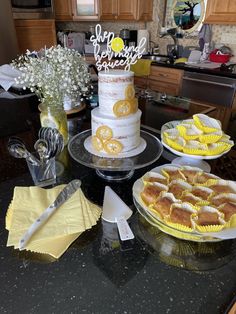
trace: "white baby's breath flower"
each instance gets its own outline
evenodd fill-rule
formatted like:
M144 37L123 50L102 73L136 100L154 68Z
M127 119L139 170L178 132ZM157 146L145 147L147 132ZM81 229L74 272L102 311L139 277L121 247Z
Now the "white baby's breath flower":
M88 71L88 67L82 56L77 51L59 46L55 46L41 52L40 57L36 58L31 58L31 52L27 51L25 55L20 56L18 59L13 61L12 65L17 68L22 72L22 75L16 79L16 82L24 86L24 88L28 87L31 91L35 93L41 101L49 106L63 106L63 101L65 96L69 96L72 101L77 100L79 96L85 97L89 96L89 92L92 87L90 83L91 79Z

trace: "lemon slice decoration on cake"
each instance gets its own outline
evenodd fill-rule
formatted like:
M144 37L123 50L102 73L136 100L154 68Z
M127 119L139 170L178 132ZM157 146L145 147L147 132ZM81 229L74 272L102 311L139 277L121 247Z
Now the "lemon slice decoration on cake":
M117 117L121 117L129 115L132 111L132 107L130 101L128 100L119 100L121 101L117 101L113 107L113 111L114 113Z
M96 136L92 136L92 141L91 139L92 145L93 146L95 150L100 151L103 149L103 144L101 140Z
M46 115L42 115L40 118L42 127L48 127L55 128L59 130L60 125L59 121L57 121L54 117Z
M136 113L138 110L138 99L136 98L134 98L130 100L131 106L131 111L132 113Z
M135 96L135 90L133 84L129 84L125 89L125 97L126 99L130 99L130 100L134 98Z
M96 131L96 135L99 139L103 141L106 140L110 140L112 138L113 134L112 129L109 127L105 125L98 127L98 129Z
M113 139L113 140L106 141L104 144L104 149L107 153L115 155L121 152L123 148L123 145L117 140Z
M119 53L124 47L124 41L119 37L114 37L116 38L112 39L111 43L111 47L113 51Z

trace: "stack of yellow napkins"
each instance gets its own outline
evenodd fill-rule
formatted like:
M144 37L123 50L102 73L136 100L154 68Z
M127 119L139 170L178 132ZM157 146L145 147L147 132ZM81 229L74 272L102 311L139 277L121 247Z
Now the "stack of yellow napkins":
M74 240L82 234L85 230L89 229L96 224L101 214L101 209L96 205L86 199L81 189L79 189L60 207L56 211L49 219L32 237L26 246L26 250L39 253L48 254L58 259L67 249ZM15 187L14 192L13 199L8 209L6 217L6 228L9 232L7 246L14 246L15 249L19 248L19 241L30 226L55 199L65 185L61 185L50 189L45 189L33 186L34 187Z

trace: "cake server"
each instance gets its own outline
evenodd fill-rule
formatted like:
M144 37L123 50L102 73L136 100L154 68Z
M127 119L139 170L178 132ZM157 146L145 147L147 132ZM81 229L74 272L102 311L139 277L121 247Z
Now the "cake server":
M19 249L22 250L24 249L26 245L33 235L50 217L63 203L71 197L73 193L77 191L80 187L81 185L81 181L79 180L73 180L63 188L63 189L59 194L53 203L47 208L44 211L34 222L29 228L20 240L19 243Z

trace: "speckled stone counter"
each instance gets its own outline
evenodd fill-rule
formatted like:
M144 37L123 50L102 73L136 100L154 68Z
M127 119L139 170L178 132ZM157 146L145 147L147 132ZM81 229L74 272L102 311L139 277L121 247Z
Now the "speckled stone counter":
M160 164L169 163L168 155L165 151L163 156L151 166L136 171L131 179L118 183L109 183L98 177L94 170L82 166L74 161L67 154L63 158L65 168L58 177L58 184L68 182L73 178L80 178L82 182L82 188L87 198L101 206L105 186L108 185L133 209L134 213L129 222L135 235L135 240L127 243L121 243L118 237L116 225L101 221L92 230L88 231L78 238L59 260L54 260L45 256L16 251L11 248L6 247L7 235L4 224L5 213L13 195L14 186L28 186L32 184L29 173L0 184L0 220L1 226L0 249L0 313L112 313L133 313L137 314L154 313L183 313L212 314L223 313L235 294L236 290L236 241L229 241L205 244L183 241L164 234L150 225L137 213L132 201L132 186L136 179L143 175L146 171Z

